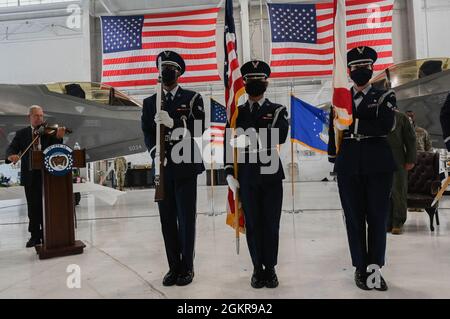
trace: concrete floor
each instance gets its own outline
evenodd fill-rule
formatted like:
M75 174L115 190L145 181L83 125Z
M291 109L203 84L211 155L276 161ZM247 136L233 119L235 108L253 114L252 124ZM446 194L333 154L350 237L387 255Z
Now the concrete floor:
M354 286L353 275L336 184L331 183L301 183L296 185L296 206L304 211L293 215L286 212L282 215L278 272L280 286L276 289L253 290L249 283L252 267L245 239L241 236L241 254L236 256L234 233L225 223L225 215L211 216L210 191L208 187L199 187L195 273L194 283L185 287L162 287L161 280L167 269L167 265L156 206L153 202L153 190L131 190L121 197L115 206L111 207L89 195L83 196L78 212L78 224L77 237L88 245L83 255L40 261L33 249L24 249L28 237L27 228L26 205L18 201L0 202L0 298L450 298L450 199L441 201L441 226L433 233L429 232L427 215L423 213L409 213L404 236L388 236L387 266L382 271L391 288L388 292L362 291ZM81 267L81 288L69 289L67 285L68 276L67 267L74 264ZM225 210L225 187L216 187L214 208L217 214ZM290 184L285 184L284 210L292 209Z

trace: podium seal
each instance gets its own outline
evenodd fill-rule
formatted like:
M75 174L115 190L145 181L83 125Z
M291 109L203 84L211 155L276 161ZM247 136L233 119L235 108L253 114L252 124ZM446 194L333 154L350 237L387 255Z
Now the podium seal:
M72 149L66 145L60 144L56 144L51 146L50 146L43 151L45 170L46 168L47 172L55 176L64 176L72 171L73 163Z

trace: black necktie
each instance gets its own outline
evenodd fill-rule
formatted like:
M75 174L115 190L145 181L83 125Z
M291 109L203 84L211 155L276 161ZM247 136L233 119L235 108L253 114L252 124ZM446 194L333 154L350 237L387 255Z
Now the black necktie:
M254 102L256 103L253 103L251 110L251 111L252 116L256 116L254 115L256 114L260 107L260 106L258 102Z
M364 98L365 94L361 91L360 91L356 93L354 97L354 100L356 100L360 98Z
M166 95L166 99L169 103L172 102L172 93L170 92L169 91Z

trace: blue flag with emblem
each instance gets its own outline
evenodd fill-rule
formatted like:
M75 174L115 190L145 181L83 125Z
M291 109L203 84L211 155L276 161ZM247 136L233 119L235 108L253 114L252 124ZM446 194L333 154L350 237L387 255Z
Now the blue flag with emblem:
M328 129L329 113L313 106L299 99L292 95L291 98L291 138L292 142L298 143L313 150L314 151L320 153L327 153L328 145Z

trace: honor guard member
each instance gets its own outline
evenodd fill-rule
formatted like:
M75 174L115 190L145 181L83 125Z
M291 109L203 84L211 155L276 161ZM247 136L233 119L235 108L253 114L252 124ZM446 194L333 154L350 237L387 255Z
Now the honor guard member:
M448 151L450 151L450 94L449 94L442 108L441 107L440 119L443 135L444 142Z
M227 130L227 138L225 142L225 166L228 184L233 193L239 192L240 198L244 212L247 242L254 268L251 283L252 288L261 288L265 286L272 289L279 285L275 269L277 262L279 235L279 227L281 214L283 193L282 181L284 177L282 165L278 155L277 145L285 143L287 137L289 125L287 118L288 114L285 106L273 103L264 97L271 71L269 65L262 61L250 61L242 66L241 70L248 98L246 103L238 107L238 114L235 127L239 130L255 132L253 139L243 134L235 138L231 138L230 130ZM238 148L238 181L233 177L233 156L226 155L233 152L232 145ZM263 153L269 157L270 161L260 159ZM272 135L279 138L271 143ZM256 160L251 161L252 153L256 156ZM263 170L272 164L273 169ZM267 139L263 144L262 138ZM267 134L262 133L263 129Z
M369 47L358 47L349 51L347 57L350 76L355 85L351 88L353 106L353 124L343 132L343 140L339 151L336 157L335 138L334 134L330 134L329 150L330 160L335 163L335 169L341 202L344 212L350 250L353 265L356 269L354 278L357 287L366 290L374 289L384 291L388 289L387 285L379 271L375 277L375 283L367 280L371 274L368 270L368 266L381 269L385 263L386 237L387 220L389 215L389 207L393 176L396 166L391 149L387 140L387 136L393 129L395 125L395 112L396 100L394 92L374 89L369 82L373 74L373 65L377 59L377 52ZM330 132L334 132L333 123L333 118L330 118Z
M154 163L156 139L156 125L163 124L166 128L165 156L167 161L164 167L165 178L164 183L164 200L158 203L163 236L169 266L169 270L163 280L163 286L169 286L175 285L183 286L192 282L194 275L193 263L196 221L197 178L205 169L201 159L200 152L194 140L194 125L199 126L200 130L196 132L200 137L203 133L205 116L202 96L198 93L184 89L178 85L178 79L185 71L185 63L180 55L172 51L162 51L157 58L157 69L161 68L162 80L164 92L164 110L156 113L156 94L144 100L142 117L141 121L146 145ZM191 148L191 159L176 160L172 157L180 154L171 151L178 143ZM183 135L175 136L174 129L183 129ZM158 62L161 57L161 66Z

